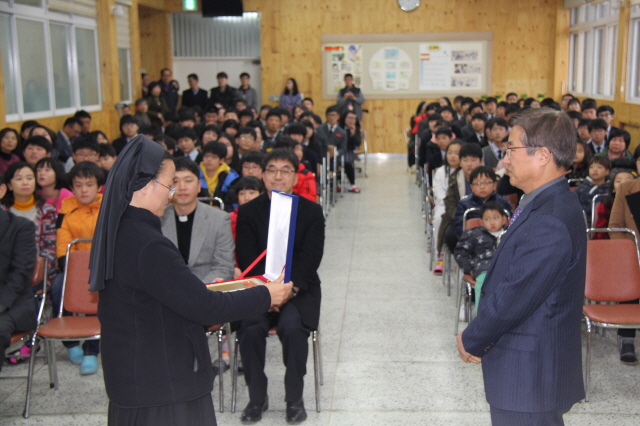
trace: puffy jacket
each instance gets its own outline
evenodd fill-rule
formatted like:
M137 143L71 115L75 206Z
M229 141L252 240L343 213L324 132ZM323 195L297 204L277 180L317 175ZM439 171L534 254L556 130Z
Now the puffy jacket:
M87 205L80 204L75 196L64 199L58 216L57 225L57 231L56 254L59 259L66 256L67 245L74 239L79 238L92 238L94 233L102 199L102 194L98 194L95 203ZM91 243L78 243L71 247L71 251L80 250L91 250ZM59 264L60 267L64 266Z

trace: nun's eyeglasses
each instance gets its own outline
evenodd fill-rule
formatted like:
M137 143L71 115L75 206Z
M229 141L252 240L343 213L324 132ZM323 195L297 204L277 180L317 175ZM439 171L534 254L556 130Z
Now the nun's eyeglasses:
M169 193L168 197L171 198L175 193L176 192L176 188L172 186L168 186L162 183L155 179L151 179L155 182L168 189L169 189Z

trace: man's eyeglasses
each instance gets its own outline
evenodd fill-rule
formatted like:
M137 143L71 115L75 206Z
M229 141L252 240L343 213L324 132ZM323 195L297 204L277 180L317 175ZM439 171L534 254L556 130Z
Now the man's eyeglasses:
M276 176L278 172L280 173L283 178L288 178L294 171L290 169L286 168L284 169L266 168L265 172L268 176L272 177Z
M251 137L248 137L243 136L239 137L240 140L245 141L255 141L255 138Z
M513 147L507 147L503 146L502 149L502 150L506 157L511 158L512 152L512 150L518 149L535 148L537 149L542 148L544 147L540 146L533 146Z
M151 179L155 182L168 189L169 189L169 193L168 197L170 198L175 194L176 190L176 188L172 186L168 186L160 182L156 179Z

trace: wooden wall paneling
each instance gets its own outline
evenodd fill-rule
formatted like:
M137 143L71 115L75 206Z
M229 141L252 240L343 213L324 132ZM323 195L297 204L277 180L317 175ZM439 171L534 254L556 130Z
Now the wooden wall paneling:
M570 12L563 7L560 3L557 10L556 27L555 39L556 43L555 48L555 56L554 87L551 96L555 99L560 100L563 94L567 93L568 89L569 54L569 34L568 32L570 16Z
M116 5L114 0L103 0L97 3L98 43L100 58L100 69L102 89L102 116L97 120L101 122L102 127L96 127L92 121L92 128L102 130L113 139L119 132L118 114L114 106L120 101L119 82L118 52L117 47L117 38L115 17L111 12L112 6Z
M131 47L130 52L131 70L132 102L135 102L136 99L142 96L141 71L142 66L141 61L140 32L139 11L138 0L133 0L130 9L130 33Z
M309 0L243 0L245 10L262 12L261 44L262 48L263 103L267 101L268 95L281 93L286 78L293 77L298 81L302 92L316 101L315 111L324 117L324 110L334 102L322 100L321 57L321 34L357 34L491 31L493 35L492 63L493 69L491 94L506 94L510 90L535 96L539 93L554 94L555 58L558 7L562 0L519 0L516 5L512 0L432 0L425 2L415 12L407 13L400 10L394 0L327 0L320 2ZM400 137L419 100L367 100L363 107L372 111L363 121L369 132L370 147L377 152L406 152L405 141Z
M169 13L149 7L144 6L140 3L138 13L139 13L140 43L140 59L142 69L151 76L152 80L157 81L160 77L160 70L164 68L172 68L172 53L171 48L172 44L171 37Z

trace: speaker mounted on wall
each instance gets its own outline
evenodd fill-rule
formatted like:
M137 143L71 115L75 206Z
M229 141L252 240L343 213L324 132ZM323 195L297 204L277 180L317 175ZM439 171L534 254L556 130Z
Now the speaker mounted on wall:
M243 17L243 9L242 0L202 0L202 11L203 17L212 17L235 16Z

